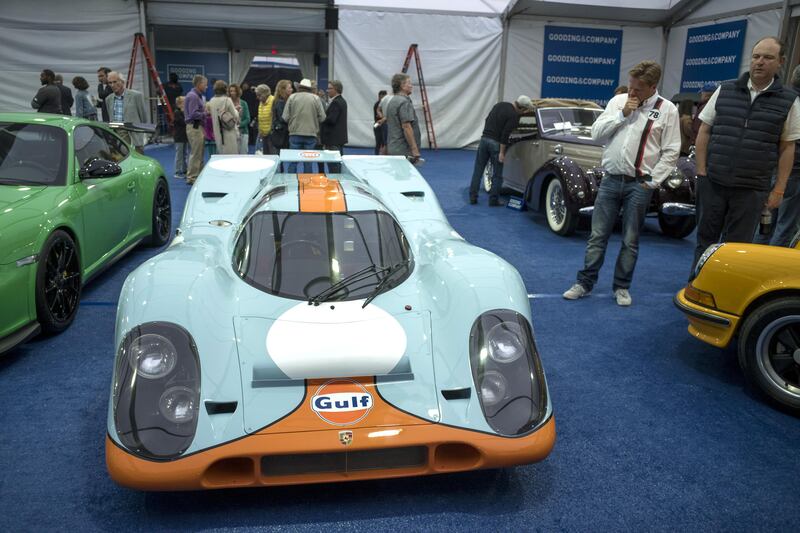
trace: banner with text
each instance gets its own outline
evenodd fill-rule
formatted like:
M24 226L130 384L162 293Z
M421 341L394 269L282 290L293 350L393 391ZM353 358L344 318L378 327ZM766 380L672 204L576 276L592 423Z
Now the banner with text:
M706 83L713 83L718 84L722 81L737 78L739 74L740 65L746 30L747 19L737 21L709 25L688 29L680 90L682 92L698 92Z
M545 25L545 34L541 97L570 98L590 100L604 106L611 97L619 82L622 30L551 26Z

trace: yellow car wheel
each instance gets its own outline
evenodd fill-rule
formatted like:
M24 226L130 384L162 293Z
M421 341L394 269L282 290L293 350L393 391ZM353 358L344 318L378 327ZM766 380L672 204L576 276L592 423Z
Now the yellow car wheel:
M776 402L800 415L800 297L786 297L763 304L747 316L740 331L738 346L739 363L748 381Z

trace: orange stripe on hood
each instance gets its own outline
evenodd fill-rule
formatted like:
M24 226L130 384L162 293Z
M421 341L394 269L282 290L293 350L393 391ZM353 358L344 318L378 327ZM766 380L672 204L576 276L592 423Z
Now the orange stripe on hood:
M300 212L337 212L346 211L346 206L344 193L338 180L329 178L322 174L297 174L299 190Z

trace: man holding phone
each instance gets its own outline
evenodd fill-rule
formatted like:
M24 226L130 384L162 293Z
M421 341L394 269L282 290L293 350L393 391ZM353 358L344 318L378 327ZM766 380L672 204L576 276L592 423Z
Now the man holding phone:
M653 191L670 175L677 161L681 142L678 112L676 106L658 95L657 86L661 76L662 67L653 61L643 61L629 71L628 93L614 96L592 127L592 138L605 142L601 165L606 172L601 182L593 209L591 233L586 248L584 269L578 272L576 283L562 295L565 299L574 300L588 295L597 281L609 239L621 208L622 214L622 243L615 267L613 286L616 303L621 306L630 306L632 301L629 291L638 254L639 235Z

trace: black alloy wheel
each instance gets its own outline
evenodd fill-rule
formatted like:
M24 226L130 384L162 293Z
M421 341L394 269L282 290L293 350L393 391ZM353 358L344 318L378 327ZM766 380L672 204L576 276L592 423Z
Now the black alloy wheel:
M155 247L160 247L167 243L170 237L172 224L171 203L170 195L168 187L164 179L159 178L157 182L154 194L152 214L152 232L149 241L149 245Z
M739 363L750 384L755 386L772 400L795 414L800 414L800 297L790 296L770 301L760 306L747 316L740 331L738 346Z
M59 333L68 327L73 321L78 309L82 286L80 263L77 247L70 235L62 230L56 230L49 236L42 249L38 264L36 288L36 298L37 318L45 333Z

